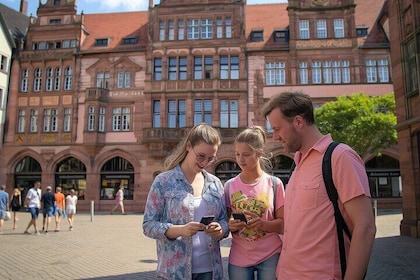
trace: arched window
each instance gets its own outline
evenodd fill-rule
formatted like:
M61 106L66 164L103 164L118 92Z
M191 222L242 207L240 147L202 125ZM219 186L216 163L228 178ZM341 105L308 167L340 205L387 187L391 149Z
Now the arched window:
M86 168L83 162L76 158L72 157L68 157L59 163L56 168L56 186L61 186L64 194L67 195L71 189L74 189L79 200L85 200L85 193L87 188L86 183Z
M100 199L103 200L111 200L115 199L115 195L118 190L120 185L124 185L124 199L129 200L133 200L134 186L134 168L132 164L124 158L120 157L114 157L105 163L101 171L101 176Z
M16 164L14 172L15 182L15 186L21 190L21 195L22 199L24 199L28 190L33 187L34 183L37 181L41 181L42 174L42 170L40 164L36 160L29 156L25 156L21 161Z

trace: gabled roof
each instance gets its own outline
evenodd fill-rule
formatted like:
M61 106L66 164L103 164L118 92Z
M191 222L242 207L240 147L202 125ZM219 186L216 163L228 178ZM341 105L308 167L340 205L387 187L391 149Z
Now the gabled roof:
M256 48L269 47L273 42L272 36L274 31L288 29L289 23L289 19L287 7L288 3L282 3L280 4L269 4L247 5L246 8L246 30L247 46L251 48ZM368 42L373 43L385 43L387 40L385 34L380 34L381 30L377 22L378 18L381 13L386 0L376 0L372 1L362 0L355 0L356 7L355 12L355 23L356 27L368 27L368 36L366 37L358 38L359 46L361 46ZM263 30L264 34L263 42L250 42L249 38L253 30Z
M10 34L14 40L20 39L25 37L26 35L30 19L29 17L21 13L2 4L0 4L0 12L8 29Z
M96 14L84 14L84 24L88 33L88 34L81 47L81 52L100 52L116 50L126 50L142 48L146 47L148 38L148 11L141 11L137 12L108 13ZM136 36L138 40L137 44L129 45L122 45L122 39ZM108 39L108 46L96 46L96 39Z

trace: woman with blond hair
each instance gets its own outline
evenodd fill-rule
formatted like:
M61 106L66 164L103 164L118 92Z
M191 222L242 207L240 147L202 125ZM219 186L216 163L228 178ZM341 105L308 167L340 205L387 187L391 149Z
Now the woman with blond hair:
M14 231L17 227L18 217L18 213L21 209L22 203L21 196L21 192L19 188L14 188L14 191L12 197L10 201L10 208L13 213L13 229Z
M215 280L223 280L223 271L220 247L220 240L228 235L229 231L227 223L225 202L222 182L215 176L206 171L205 168L216 160L216 154L221 143L220 133L208 124L200 124L193 127L172 155L166 159L165 164L166 171L156 176L152 185L147 199L144 216L143 227L144 235L157 240L158 265L157 274L158 279Z

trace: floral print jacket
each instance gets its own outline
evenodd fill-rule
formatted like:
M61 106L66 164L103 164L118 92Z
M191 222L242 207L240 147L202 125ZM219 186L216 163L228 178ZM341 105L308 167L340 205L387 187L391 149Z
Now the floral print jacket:
M186 179L179 165L173 169L159 174L155 179L150 189L147 200L144 214L143 229L145 235L149 237L157 240L157 255L158 259L157 276L166 279L191 279L192 275L192 237L179 237L175 239L168 239L165 234L168 228L172 225L183 225L194 220L194 202L193 189ZM222 227L224 234L224 238L228 236L229 232L223 186L220 180L215 176L203 170L203 174L205 179L202 197L208 202L208 215L214 215L216 220ZM223 271L219 240L207 235L207 242L211 257L213 272L213 280L223 279Z

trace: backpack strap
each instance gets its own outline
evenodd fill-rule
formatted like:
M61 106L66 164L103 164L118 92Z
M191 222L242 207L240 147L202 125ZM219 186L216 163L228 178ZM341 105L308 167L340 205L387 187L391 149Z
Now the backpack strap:
M338 193L334 184L332 174L332 168L331 159L333 151L339 143L337 142L331 142L328 147L324 155L322 165L322 172L324 181L329 198L333 204L334 210L334 215L336 223L336 228L337 232L339 249L341 269L343 280L345 275L346 267L346 260L344 240L343 231L344 231L351 241L351 235L342 215L338 205Z

